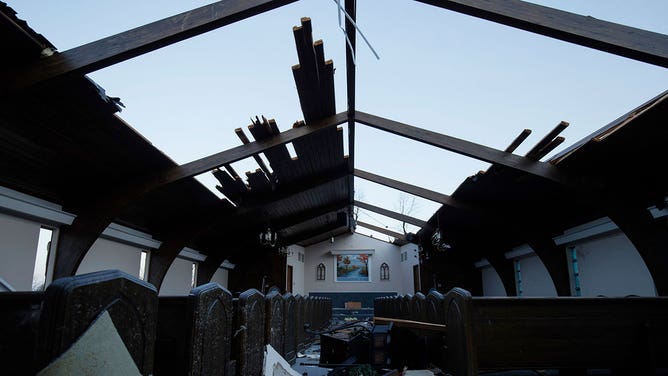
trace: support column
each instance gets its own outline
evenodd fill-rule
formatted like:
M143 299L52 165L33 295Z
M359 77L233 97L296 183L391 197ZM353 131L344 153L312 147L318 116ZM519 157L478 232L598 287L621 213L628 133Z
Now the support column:
M499 276L504 286L507 296L517 296L517 288L515 278L515 274L513 262L505 257L503 253L493 253L486 255L486 258Z
M570 279L568 268L568 262L565 250L561 247L557 246L551 237L543 235L544 236L528 236L526 242L535 252L546 267L556 289L558 296L571 296Z
M609 218L614 222L633 244L645 263L653 279L656 290L658 295L663 296L668 295L668 227L665 222L656 221L648 210L642 206L618 205L620 204L607 206L606 210Z

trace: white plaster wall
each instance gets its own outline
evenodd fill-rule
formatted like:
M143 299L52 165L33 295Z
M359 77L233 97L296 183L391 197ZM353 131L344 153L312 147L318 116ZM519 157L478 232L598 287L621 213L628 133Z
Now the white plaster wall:
M650 274L643 260L633 245L623 233L618 231L603 237L582 241L576 245L578 261L580 272L580 283L582 296L595 296L599 295L612 296L638 295L643 296L656 296L656 291Z
M0 213L0 277L4 279L18 291L31 291L40 228L40 224L35 222L7 215Z
M400 262L400 247L367 236L354 233L336 237L333 244L328 240L306 248L306 261L304 266L305 292L403 292L402 269ZM329 253L333 250L337 251L346 250L358 250L360 249L373 249L374 252L369 261L370 282L334 282L335 258ZM326 267L326 278L323 282L316 280L316 266L322 262ZM388 264L390 271L390 279L380 281L380 265L384 262Z
M286 258L286 265L293 266L293 274L292 293L295 294L305 295L305 288L304 284L305 278L309 278L305 274L304 262L298 260L298 254L300 253L305 254L306 252L305 248L298 245L292 245L289 247L292 252L293 253ZM286 279L287 277L287 266L286 268ZM312 277L315 278L315 273ZM287 278L286 281L287 284Z
M226 288L228 287L228 271L227 269L219 268L214 274L212 277L211 282L213 282L217 283Z
M507 296L506 292L501 279L495 269L490 265L488 265L481 268L482 279L483 283L483 296ZM521 268L525 265L521 264Z
M159 292L159 296L169 296L188 295L192 287L191 286L192 267L193 261L176 258L170 267L165 277Z
M102 238L98 238L83 259L77 271L77 274L83 274L101 270L116 269L120 270L136 277L139 277L140 261L142 249L132 246Z
M400 294L413 294L414 292L413 266L419 264L418 246L410 243L403 246L399 249L400 256L399 257L400 263L399 268L401 272L401 290L397 291ZM401 261L401 254L406 253L407 260Z
M542 262L537 255L533 254L528 256L520 258L520 265L522 280L522 296L549 296L547 297L557 296L556 290L547 270Z

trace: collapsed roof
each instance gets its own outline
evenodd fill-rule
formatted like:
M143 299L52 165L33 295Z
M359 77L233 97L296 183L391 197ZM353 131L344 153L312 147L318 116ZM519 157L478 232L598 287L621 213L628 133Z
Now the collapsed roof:
M109 38L54 55L53 46L0 2L2 32L9 53L2 62L4 74L1 96L0 184L62 205L65 210L78 215L74 223L63 231L59 247L66 251L55 275L71 273L101 230L113 221L147 232L164 243L153 262L166 271L177 250L188 244L218 262L257 247L257 234L270 226L279 231L279 245L299 243L307 245L353 230L352 206L365 206L353 199L353 176L384 181L386 185L438 201L445 205L425 224L412 240L427 246L436 231L451 248L450 254L464 254L466 259L491 258L537 234L554 235L582 222L624 211L631 201L636 207L664 206L668 190L665 174L660 173L666 160L661 148L666 139L666 92L546 162L539 161L546 154L530 153L523 157L414 127L355 110L355 70L348 50L347 73L348 112L337 114L334 104L333 62L326 60L322 41L313 41L308 18L293 30L300 64L292 68L305 120L282 133L274 121L256 118L249 127L253 142L240 130L235 131L244 145L179 166L117 116L121 104L83 74L285 4L291 1L258 1L245 5L235 0L235 6L217 13L204 10L223 6L217 3ZM470 177L450 196L381 178L354 168L354 124L363 124L492 163L492 168ZM467 5L457 1L424 2L668 68L668 37L521 2L514 3L510 10ZM219 199L192 177L212 170L226 199ZM261 168L242 178L230 165L242 158L256 158ZM165 27L180 17L191 17L188 30ZM349 156L343 156L343 122L349 126ZM665 256L645 252L646 258L666 267ZM536 19L515 11L526 8L543 12ZM145 40L127 37L150 29L155 33ZM601 25L609 27L609 34L601 36L591 31ZM547 14L554 20L548 27L537 21ZM297 156L292 158L285 145L292 142ZM108 47L119 40L130 41L116 49ZM347 2L347 11L354 17L354 2ZM346 23L354 47L353 26ZM540 145L540 150L556 138L556 134ZM225 237L226 249L221 249L220 238ZM258 157L262 153L269 166Z

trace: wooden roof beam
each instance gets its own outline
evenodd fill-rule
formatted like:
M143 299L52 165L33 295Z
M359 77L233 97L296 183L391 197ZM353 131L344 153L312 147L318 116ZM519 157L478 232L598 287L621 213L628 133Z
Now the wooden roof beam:
M355 200L354 205L360 208L374 212L390 218L391 218L423 228L427 225L427 222L401 213L399 213L379 207L370 204Z
M354 169L354 176L382 185L420 197L448 206L457 208L468 209L468 207L455 199L448 195L433 191L417 186L389 178L359 169Z
M325 215L334 212L338 212L346 207L349 203L339 201L324 206L320 206L315 208L297 213L289 216L279 217L273 220L272 221L272 225L276 230L279 233L291 227Z
M416 0L420 2L520 29L572 43L655 65L668 68L668 35L661 34L597 19L593 17L580 15L519 0Z
M504 151L508 153L513 153L521 144L532 132L530 129L524 129L511 143Z
M256 162L262 171L267 177L273 189L275 186L273 173L272 173L261 158L259 154L254 154L253 157ZM235 131L236 134L242 143L242 144L246 145L250 143L250 141L241 128L236 128Z
M307 247L311 245L319 243L323 241L331 239L343 234L350 232L350 228L346 225L347 226L342 226L338 228L315 236L307 239L301 240L298 244L304 247Z
M83 75L118 63L207 32L291 3L298 0L224 0L188 11L74 48L37 61L30 66L19 71L10 71L1 75L0 95L24 89L44 81L71 75Z
M360 123L404 137L434 146L493 164L498 164L552 181L562 185L571 186L575 183L570 181L561 171L551 164L532 160L528 158L519 156L489 147L424 129L419 128L380 117L358 111L355 114L355 120Z
M54 269L54 278L74 275L79 265L86 253L107 226L122 213L127 206L153 191L164 186L189 178L262 152L272 147L290 142L340 124L347 121L347 114L343 113L321 120L308 126L290 129L270 139L260 142L256 141L230 149L178 166L173 167L161 173L129 183L125 186L116 187L110 190L108 195L96 203L90 205L87 211L78 213L72 224L61 228L58 245L57 257Z
M545 148L564 130L569 126L569 122L562 121L554 128L535 145L525 156L530 159L537 160L541 158L538 156L544 148ZM544 153L543 156L547 154L548 153Z
M348 213L344 212L338 212L336 220L318 228L307 230L303 232L295 234L286 238L281 241L279 240L279 244L284 245L296 244L304 240L307 240L326 232L336 231L344 227L349 227L348 217Z
M393 238L405 241L406 240L404 235L397 232L392 231L385 228L380 227L373 225L360 221L356 221L356 224L362 227L393 237Z

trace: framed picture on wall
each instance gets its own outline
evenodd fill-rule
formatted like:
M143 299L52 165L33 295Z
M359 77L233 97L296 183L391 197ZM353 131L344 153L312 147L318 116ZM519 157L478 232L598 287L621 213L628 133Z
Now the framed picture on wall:
M370 282L370 263L373 250L350 250L346 251L333 251L331 252L334 257L335 282Z

